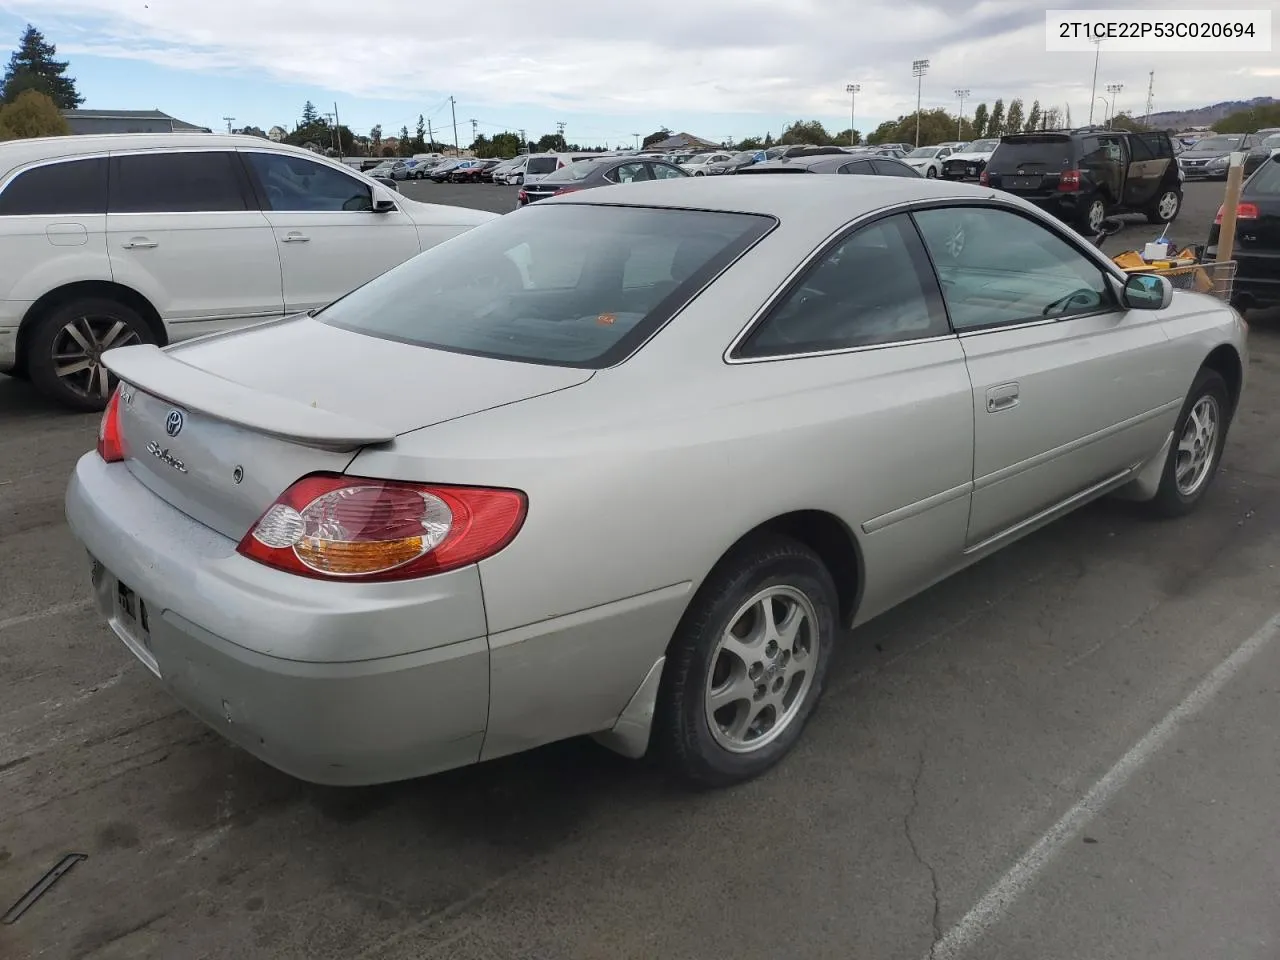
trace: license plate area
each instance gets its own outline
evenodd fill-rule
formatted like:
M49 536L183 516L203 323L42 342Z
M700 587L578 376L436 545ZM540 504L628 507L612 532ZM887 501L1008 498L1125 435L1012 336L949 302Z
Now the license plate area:
M1024 176L1016 176L1012 177L1006 177L1004 182L1007 189L1035 189L1039 188L1042 178L1038 176L1034 177Z
M149 612L144 600L123 582L116 580L114 595L114 614L111 620L112 629L141 662L159 678L160 673L156 659L151 649Z

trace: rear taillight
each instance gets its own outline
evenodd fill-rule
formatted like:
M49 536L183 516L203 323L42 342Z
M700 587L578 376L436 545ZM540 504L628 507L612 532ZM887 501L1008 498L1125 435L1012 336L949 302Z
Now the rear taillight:
M979 180L979 184L983 186L989 186L989 178L988 174L985 170L980 173Z
M563 195L568 193L577 192L583 188L566 186L559 188L555 191L555 195Z
M117 386L107 403L99 426L97 446L97 451L105 462L118 462L124 459L119 418L119 406L120 388Z
M1060 175L1058 189L1061 192L1075 192L1079 191L1081 183L1081 172L1075 169L1063 171Z
M522 188L518 193L518 200L522 202L528 202L528 196L527 192Z
M1258 219L1260 215L1257 205L1253 203L1242 202L1237 205L1237 220L1247 220ZM1220 206L1215 217L1214 223L1218 225L1222 224L1224 213L1224 207Z
M237 547L239 554L279 570L318 579L385 581L422 577L469 565L497 553L513 540L525 518L527 500L522 492L504 489L426 485L318 473L298 480L261 516Z

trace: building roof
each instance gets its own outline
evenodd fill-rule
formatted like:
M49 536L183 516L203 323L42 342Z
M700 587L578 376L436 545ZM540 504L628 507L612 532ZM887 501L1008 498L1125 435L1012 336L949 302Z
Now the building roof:
M98 110L73 109L60 111L68 121L77 120L152 120L169 121L175 131L187 130L208 132L208 128L186 122L173 117L157 109L147 110Z
M720 148L720 144L697 137L687 133L678 133L656 143L649 144L644 150L649 151L671 150L694 147L701 148Z

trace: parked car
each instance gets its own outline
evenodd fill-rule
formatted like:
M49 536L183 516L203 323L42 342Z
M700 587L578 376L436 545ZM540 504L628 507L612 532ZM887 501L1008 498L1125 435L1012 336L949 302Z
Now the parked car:
M483 182L499 183L505 183L505 177L507 173L515 164L515 159L503 159L483 174L482 179Z
M430 170L427 175L433 182L442 183L450 179L450 174L462 164L467 161L455 158L442 161Z
M527 159L523 177L523 183L528 184L536 183L548 175L570 164L583 159L591 159L596 155L585 153L545 153L529 155Z
M694 176L703 176L709 174L715 165L726 163L732 159L732 154L725 152L709 152L696 155L686 162L680 165L686 172Z
M425 159L418 160L412 170L411 178L420 180L429 178L431 171L435 169L440 163L444 162L443 159Z
M1269 136L1263 139L1261 146L1268 156L1274 156L1277 151L1280 151L1280 132Z
M692 176L682 168L663 161L614 156L579 160L549 174L535 182L526 181L517 197L517 208L554 196L608 185L687 177Z
M1255 134L1222 134L1201 139L1178 157L1178 163L1187 179L1226 179L1231 152L1247 152L1243 170L1246 176L1258 168L1270 155L1270 151L1263 147L1262 139Z
M412 159L408 159L399 163L392 168L391 179L396 181L413 179L415 171L419 162Z
M923 175L917 170L898 160L889 157L867 156L824 156L820 155L764 161L738 171L739 175L751 175L781 173L799 173L890 176L919 178Z
M100 356L106 349L127 343L164 344L323 306L424 249L493 218L494 214L409 200L355 170L307 151L253 137L206 134L121 134L15 140L0 146L0 372L28 377L41 391L73 408L102 409L112 386Z
M1241 310L1280 304L1280 154L1272 156L1257 169L1244 184L1238 206L1233 258L1238 263L1234 282L1234 301ZM1205 254L1217 258L1223 212L1220 207L1209 234Z
M903 162L917 170L927 178L940 178L942 174L942 167L943 161L955 152L951 147L943 146L928 146L915 149L902 158Z
M1097 234L1103 220L1110 214L1134 212L1145 213L1150 223L1167 223L1176 219L1182 204L1182 182L1168 135L1162 132L1137 133L1084 128L1074 130L1005 135L980 176L980 183L1025 198L1092 236Z
M739 172L743 169L756 163L763 162L767 157L762 149L737 152L726 161L710 165L706 172L710 175L733 174Z
M316 313L168 350L133 345L106 355L122 384L103 417L98 448L78 460L65 497L68 525L92 558L90 580L102 617L161 685L213 729L267 763L304 780L353 786L416 777L589 733L630 757L652 752L692 783L724 787L774 767L794 747L819 702L839 638L914 594L1091 500L1115 491L1166 517L1195 510L1214 480L1247 365L1245 326L1225 304L1152 275L1128 276L1075 233L1021 200L960 184L911 178L807 177L776 191L734 176L602 188L554 198L438 246Z
M525 154L515 158L511 162L511 166L503 172L500 179L495 178L495 182L499 182L510 185L523 183L526 166L529 160L529 154Z
M466 169L458 171L459 182L469 182L474 183L487 181L492 182L488 175L501 161L497 159L479 159Z
M988 138L974 141L961 150L953 153L942 162L942 175L943 179L974 182L978 181L989 159L999 144L999 138Z

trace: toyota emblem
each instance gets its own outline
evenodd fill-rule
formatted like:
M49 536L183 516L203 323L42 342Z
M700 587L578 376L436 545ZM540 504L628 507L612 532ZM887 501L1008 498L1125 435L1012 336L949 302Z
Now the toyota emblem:
M182 429L184 422L183 414L178 410L174 409L169 412L166 418L165 425L165 429L168 436L172 437L176 437Z

